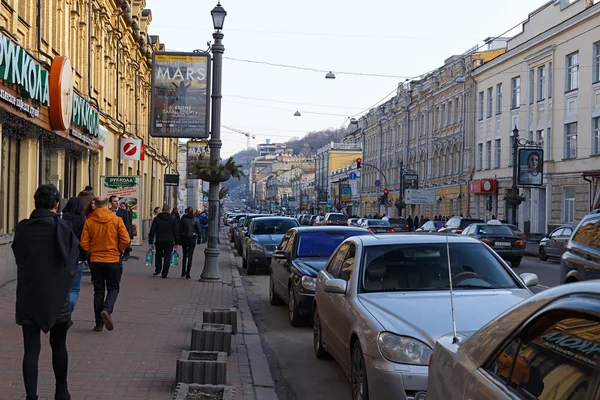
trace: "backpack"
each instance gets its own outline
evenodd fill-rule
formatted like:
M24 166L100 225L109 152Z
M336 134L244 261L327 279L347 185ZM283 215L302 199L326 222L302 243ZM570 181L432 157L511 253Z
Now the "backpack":
M203 225L208 225L209 219L208 221L208 216L205 214L201 214L199 218L200 223Z

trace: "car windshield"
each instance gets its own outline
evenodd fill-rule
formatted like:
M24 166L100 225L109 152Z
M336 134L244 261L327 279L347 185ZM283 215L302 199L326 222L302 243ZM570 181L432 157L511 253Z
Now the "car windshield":
M512 236L513 234L512 230L506 226L490 225L481 225L477 226L477 234L480 235L507 235Z
M459 226L463 228L465 228L469 225L473 223L481 223L485 222L483 220L473 219L466 219L464 218L460 220L460 222Z
M296 220L289 218L273 219L261 218L257 218L253 223L253 235L280 234L284 234L290 229L299 225Z
M401 218L389 218L388 221L391 225L400 225L405 224L405 221Z
M344 215L338 214L330 214L329 216L329 220L334 221L346 221L346 217Z
M389 227L390 225L391 224L387 221L383 220L370 220L367 222L367 226L382 226Z
M364 292L449 290L449 282L446 243L419 244L413 243L365 247L361 275L362 291ZM453 281L453 287L457 289L483 289L518 288L517 283L507 271L502 263L482 243L450 243L450 256Z
M368 232L354 231L329 231L325 232L321 231L316 231L314 232L305 232L300 234L298 243L297 254L298 258L310 257L329 258L340 244L347 238L354 236L368 234Z

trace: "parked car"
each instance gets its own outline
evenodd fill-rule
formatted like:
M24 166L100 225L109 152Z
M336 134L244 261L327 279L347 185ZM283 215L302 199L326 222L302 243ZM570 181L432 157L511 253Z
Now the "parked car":
M600 213L593 212L582 219L575 229L574 233L569 240L561 260L561 268L562 282L568 283L578 281L596 279L600 279Z
M392 233L396 230L391 226L389 222L385 220L375 219L367 219L362 223L361 227L375 233Z
M545 261L550 258L557 259L561 258L566 248L568 242L575 228L574 226L568 225L558 227L541 240L538 249L538 256L541 261Z
M301 221L300 219L300 224L303 226L309 226L310 224L311 219L312 215L310 214L303 214L302 217Z
M273 214L247 214L243 221L239 235L239 236L235 238L240 240L236 244L236 250L241 258L245 252L246 240L249 225L254 218L260 218L264 217L273 216ZM238 248L238 243L240 244Z
M338 248L318 275L313 313L314 351L317 358L334 357L351 380L353 399L390 399L392 394L395 399L424 399L422 392L426 391L429 359L436 339L452 331L450 312L449 269L452 277L457 326L466 331L477 330L511 307L532 295L527 285L537 285L537 277L533 274L518 276L488 247L478 240L466 236L452 235L409 234L395 235L356 236L345 240ZM436 399L451 399L447 395Z
M448 231L450 233L455 233L460 234L468 226L473 223L485 223L482 219L471 218L467 218L458 216L456 216L449 219L439 231L440 232L444 232Z
M235 230L240 220L246 216L246 214L236 214L232 219L229 225L230 241L230 242L234 242L235 240Z
M468 328L457 322L458 340L451 335L440 338L434 348L430 363L427 397L431 399L509 400L520 399L600 399L600 374L598 350L600 346L600 283L596 281L557 286L531 297L476 332L469 332Z
M320 226L324 224L324 216L316 216L316 217L313 222L313 225L318 226Z
M444 225L444 221L428 221L422 225L421 226L421 227L416 229L416 232L437 232L441 229L442 229Z
M321 225L334 226L347 226L348 224L346 215L342 213L327 213L325 216L324 221Z
M316 215L311 215L309 221L308 225L311 226L315 225L315 224L317 217Z
M241 217L234 229L233 233L234 235L233 243L234 241L234 246L239 256L240 255L241 257L242 247L242 242L244 230L243 228L245 221L246 216L242 217Z
M352 226L356 227L358 226L357 221L360 219L358 218L349 218L347 222L348 222L348 226Z
M309 321L312 316L312 308L316 278L319 272L342 241L349 237L371 233L365 229L353 227L302 227L289 229L273 255L270 272L269 293L270 303L276 306L287 302L289 319L292 326L300 326Z
M518 237L509 227L500 224L494 225L495 224L476 223L469 226L463 230L462 235L473 237L480 240L491 248L506 261L510 262L513 268L518 268L524 255L524 241L520 235Z
M223 223L225 226L229 225L230 220L234 215L235 217L235 213L227 213L223 215Z
M407 232L409 231L408 224L404 218L402 217L394 218L396 217L385 217L381 220L388 221L391 227L393 227L396 232Z
M294 218L288 217L263 217L261 218L254 218L251 223L246 234L246 238L242 258L242 264L243 268L247 268L247 273L250 275L255 274L257 269L262 268L268 269L271 264L271 259L274 252L288 230L299 225L298 221Z

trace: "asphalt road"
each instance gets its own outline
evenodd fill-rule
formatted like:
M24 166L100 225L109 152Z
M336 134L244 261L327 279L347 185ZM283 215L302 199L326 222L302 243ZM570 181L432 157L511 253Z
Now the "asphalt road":
M259 275L247 276L245 270L241 268L241 259L234 250L239 270L243 280L251 309L254 316L276 385L276 391L280 400L304 399L319 400L345 400L351 398L349 381L335 361L325 361L317 360L313 352L312 327L294 328L289 325L286 306L270 306L268 296L268 275ZM517 274L528 272L537 274L541 285L531 289L536 293L559 284L559 264L553 261L543 262L536 258L527 256L523 260L520 267L515 270Z

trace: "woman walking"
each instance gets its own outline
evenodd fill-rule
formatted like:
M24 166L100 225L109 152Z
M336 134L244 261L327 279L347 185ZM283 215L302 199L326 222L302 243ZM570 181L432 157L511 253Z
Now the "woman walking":
M79 242L73 233L71 224L59 217L58 210L61 199L60 194L54 185L41 185L34 194L35 208L28 219L23 220L17 225L12 246L17 266L16 323L22 326L24 347L24 354L22 367L27 400L37 400L38 361L41 347L40 332L50 333L50 343L52 350L52 362L56 383L55 400L71 400L67 385L68 355L66 345L66 337L72 310L68 295L76 271L79 252Z
M185 276L186 280L191 278L190 273L192 265L194 251L196 244L200 244L201 236L201 231L199 223L194 213L194 209L192 207L188 207L185 211L185 213L181 219L180 226L180 239L183 250L183 257L181 277Z
M86 218L90 218L90 217L96 208L96 198L93 198L85 211L85 216Z
M72 197L65 206L62 218L70 222L74 233L78 240L80 240L85 222L83 201L78 197ZM79 254L77 262L77 270L70 288L69 297L73 310L74 310L80 293L81 283L84 267L84 263L87 259L87 254L83 249L79 248Z

